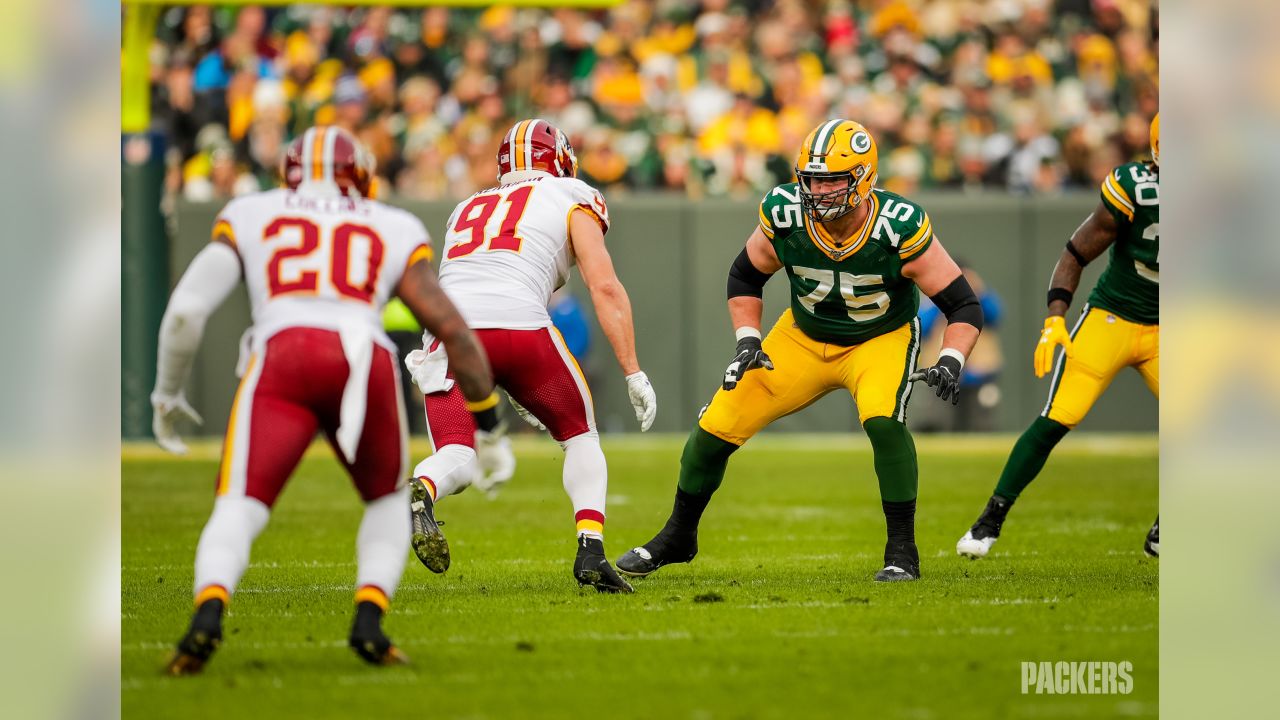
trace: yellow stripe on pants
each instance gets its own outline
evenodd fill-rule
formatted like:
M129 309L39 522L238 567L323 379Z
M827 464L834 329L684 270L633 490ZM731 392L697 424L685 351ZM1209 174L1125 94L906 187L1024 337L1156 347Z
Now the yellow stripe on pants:
M1050 398L1042 415L1069 428L1074 428L1081 422L1118 373L1126 367L1136 367L1154 394L1159 395L1159 326L1133 323L1101 308L1088 308L1073 336L1071 358L1058 358L1061 367L1056 374Z

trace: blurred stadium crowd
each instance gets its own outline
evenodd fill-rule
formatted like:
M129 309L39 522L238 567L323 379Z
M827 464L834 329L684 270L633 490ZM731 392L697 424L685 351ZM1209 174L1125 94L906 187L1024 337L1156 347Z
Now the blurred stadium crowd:
M607 191L671 191L690 195L750 197L790 178L794 154L805 134L823 118L840 116L864 122L880 142L882 186L904 193L926 188L1051 193L1074 187L1094 189L1111 166L1147 155L1147 125L1158 108L1158 16L1154 0L635 0L608 11L546 10L294 6L279 8L173 7L163 15L151 53L153 126L169 139L167 190L191 199L222 198L275 185L279 157L290 139L314 123L333 123L355 131L378 156L381 193L426 199L463 197L494 183L496 146L514 118L544 117L568 132L580 160L580 176Z

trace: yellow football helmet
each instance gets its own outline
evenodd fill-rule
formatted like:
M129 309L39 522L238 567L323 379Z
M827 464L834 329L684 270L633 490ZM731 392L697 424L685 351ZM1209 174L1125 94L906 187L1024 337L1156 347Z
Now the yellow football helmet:
M1151 123L1150 130L1150 140L1152 156L1154 163L1159 167L1159 113L1158 111Z
M823 123L808 134L798 154L795 167L802 207L812 219L818 222L830 222L850 212L869 196L875 185L878 168L878 150L874 139L864 126L851 120L833 119ZM809 184L814 180L847 179L846 188L815 194Z

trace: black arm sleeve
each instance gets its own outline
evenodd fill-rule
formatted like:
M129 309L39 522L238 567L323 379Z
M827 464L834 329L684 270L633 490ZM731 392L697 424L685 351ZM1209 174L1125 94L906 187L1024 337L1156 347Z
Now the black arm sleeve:
M1069 239L1066 245L1066 250L1076 261L1082 269L1090 263L1076 248L1072 242Z
M727 294L728 298L747 296L762 298L764 286L770 277L770 275L759 270L752 264L745 246L733 263L728 273Z
M961 274L945 288L930 298L946 317L949 323L964 323L972 325L980 331L983 327L984 316L979 299L974 292L965 277Z

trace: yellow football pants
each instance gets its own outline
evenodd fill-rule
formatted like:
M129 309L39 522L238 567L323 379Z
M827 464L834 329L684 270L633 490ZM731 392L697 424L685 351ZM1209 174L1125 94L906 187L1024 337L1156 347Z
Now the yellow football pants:
M1041 415L1071 428L1079 424L1121 369L1132 366L1137 369L1152 392L1159 398L1159 326L1139 324L1127 321L1109 312L1086 305L1072 333L1072 357L1067 359L1061 349L1056 362L1048 401Z
M811 339L797 327L789 308L763 340L762 347L775 366L772 371L761 368L748 371L732 391L718 390L698 422L702 429L730 443L741 445L774 420L801 410L837 388L847 388L857 405L860 423L874 417L888 417L903 421L911 388L907 378L914 369L920 346L920 326L917 318L890 332L854 346L831 345Z

